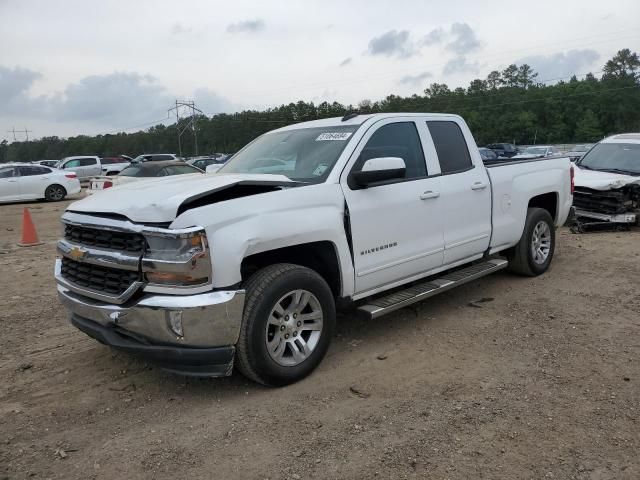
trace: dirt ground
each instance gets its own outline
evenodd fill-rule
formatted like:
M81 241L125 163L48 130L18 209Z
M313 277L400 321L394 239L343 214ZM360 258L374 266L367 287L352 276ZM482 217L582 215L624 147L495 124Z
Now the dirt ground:
M315 373L300 383L279 390L259 387L237 374L227 379L197 380L171 375L143 362L100 345L69 325L64 310L57 301L52 273L59 227L58 219L68 202L0 205L0 479L46 478L65 479L219 478L224 479L390 478L511 479L640 479L640 231L574 235L562 228L551 271L533 280L500 273L446 293L418 306L369 322L349 314L342 315L329 354ZM29 206L44 246L17 248L23 206Z

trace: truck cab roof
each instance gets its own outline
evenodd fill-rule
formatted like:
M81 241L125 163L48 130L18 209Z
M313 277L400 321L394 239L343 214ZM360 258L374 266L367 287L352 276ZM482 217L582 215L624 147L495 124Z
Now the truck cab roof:
M392 118L401 117L423 117L427 116L432 117L442 117L442 119L449 119L454 118L461 119L460 116L452 114L426 113L414 113L399 112L395 113L359 114L355 116L335 117L298 123L287 126L274 130L274 132L300 129L304 128L325 127L333 127L355 125L361 125L369 120L376 121Z

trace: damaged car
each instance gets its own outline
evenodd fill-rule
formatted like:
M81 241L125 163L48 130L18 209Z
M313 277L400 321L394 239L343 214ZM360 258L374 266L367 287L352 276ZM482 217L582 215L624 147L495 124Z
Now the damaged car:
M640 133L630 133L608 137L595 146L576 163L575 175L574 210L575 214L574 230L581 231L591 228L622 228L637 224L640 217Z

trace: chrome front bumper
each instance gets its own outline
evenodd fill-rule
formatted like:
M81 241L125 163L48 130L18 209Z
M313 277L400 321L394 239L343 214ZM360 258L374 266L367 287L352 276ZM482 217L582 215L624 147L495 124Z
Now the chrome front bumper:
M637 220L636 214L632 213L614 214L607 214L595 212L588 211L579 209L575 209L575 217L579 217L590 218L595 220L599 220L604 222L634 224Z
M122 305L110 304L79 295L59 284L58 289L59 298L71 315L92 321L104 327L117 329L130 334L145 343L169 346L202 348L235 345L238 341L244 305L244 290L219 291L190 295L173 295L145 294ZM174 312L181 312L182 326L182 337L171 328L170 318L180 317Z

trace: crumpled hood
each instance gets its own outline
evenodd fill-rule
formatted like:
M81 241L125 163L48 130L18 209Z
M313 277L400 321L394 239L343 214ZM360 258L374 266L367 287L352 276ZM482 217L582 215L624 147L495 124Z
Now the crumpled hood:
M604 191L607 190L617 189L635 183L640 184L640 177L628 175L606 172L582 169L578 166L573 165L575 174L574 179L576 187L581 187Z
M102 213L123 215L134 222L145 223L161 223L173 221L181 204L191 198L223 189L239 183L254 182L261 184L296 184L285 176L268 174L185 174L132 182L107 189L96 195L89 196L70 205L67 210L71 211L89 213Z

